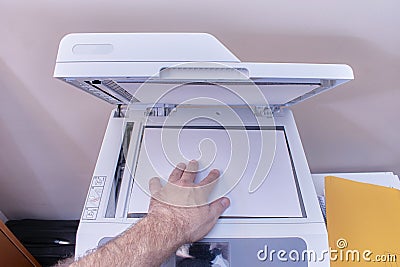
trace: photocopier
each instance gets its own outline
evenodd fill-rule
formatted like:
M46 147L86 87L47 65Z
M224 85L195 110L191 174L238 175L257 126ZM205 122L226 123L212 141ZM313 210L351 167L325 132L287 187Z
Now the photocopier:
M148 182L151 177L162 177L163 184L177 163L196 159L199 163L198 182L212 169L217 168L221 174L207 200L208 202L225 195L231 199L231 205L220 218L211 232L201 241L183 246L162 266L185 266L205 256L197 251L206 251L211 259L207 266L329 266L327 231L300 138L290 107L309 98L353 79L353 72L350 66L338 64L262 63L242 62L211 34L199 33L81 33L66 35L60 43L53 76L115 106L110 116L81 217L77 236L76 257L79 257L114 238L146 215L150 197Z

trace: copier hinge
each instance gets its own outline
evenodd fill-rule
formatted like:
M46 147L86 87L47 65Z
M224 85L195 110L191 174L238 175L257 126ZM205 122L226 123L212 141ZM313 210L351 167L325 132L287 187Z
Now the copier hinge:
M263 117L273 117L273 113L277 111L279 111L279 107L275 106L254 106L253 109L253 111L256 116Z
M114 117L118 117L121 118L125 117L125 112L126 114L127 107L124 105L119 104L118 106L117 104L117 107L114 113Z
M150 107L146 108L146 113L145 111L146 116L153 116L160 117L167 116L175 109L177 105L173 104L157 104Z

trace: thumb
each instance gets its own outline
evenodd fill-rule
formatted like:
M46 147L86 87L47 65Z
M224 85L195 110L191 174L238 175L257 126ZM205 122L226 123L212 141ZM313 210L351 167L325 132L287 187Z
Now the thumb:
M216 219L229 207L230 203L230 202L229 198L223 197L215 201L210 204L210 212L214 217Z
M150 179L149 184L149 189L152 196L160 191L162 187L160 180L158 177L154 177Z

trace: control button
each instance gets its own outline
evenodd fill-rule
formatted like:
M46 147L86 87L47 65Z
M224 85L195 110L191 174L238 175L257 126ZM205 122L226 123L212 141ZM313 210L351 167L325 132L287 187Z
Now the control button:
M83 219L90 220L95 220L97 216L98 210L98 208L85 208L83 215Z
M106 177L107 176L94 176L92 182L92 186L103 186L105 185Z
M91 187L89 191L86 207L99 207L102 194L103 190L103 187Z

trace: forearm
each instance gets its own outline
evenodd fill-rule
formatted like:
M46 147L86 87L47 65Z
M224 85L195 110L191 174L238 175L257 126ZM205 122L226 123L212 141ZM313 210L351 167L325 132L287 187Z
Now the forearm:
M149 188L153 196L150 202L148 215L118 237L99 248L94 252L82 258L70 266L151 266L159 266L165 261L183 244L194 242L201 239L210 231L217 221L219 217L229 205L229 199L225 198L221 198L210 203L199 203L199 205L181 207L162 200L166 199L170 199L169 196L179 196L186 200L191 196L187 194L187 188L195 188L196 184L194 182L198 165L196 161L190 161L188 166L182 163L177 166L171 174L168 182L181 189L178 193L170 190L168 186L163 187L159 178L150 179ZM198 184L200 187L213 183L219 176L218 170L212 170L204 180ZM161 196L167 197L165 198L156 198ZM186 201L186 203L192 203L193 201Z
M101 247L91 254L83 258L70 266L159 266L173 253L182 245L183 241L182 231L179 226L170 221L162 221L163 216L157 216L154 214L150 214L135 225L126 231L120 236Z

